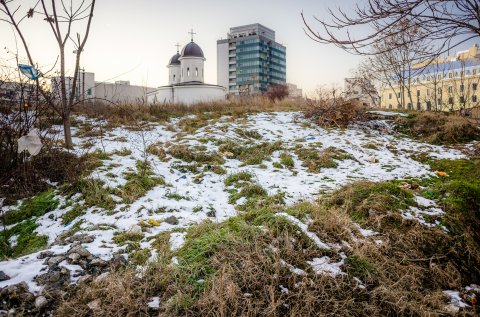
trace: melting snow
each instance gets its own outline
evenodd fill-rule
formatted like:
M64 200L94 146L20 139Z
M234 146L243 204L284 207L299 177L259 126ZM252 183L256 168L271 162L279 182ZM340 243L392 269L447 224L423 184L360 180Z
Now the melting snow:
M286 192L286 202L291 204L301 200L313 200L320 192L334 189L356 180L382 181L395 179L420 178L434 175L427 166L411 158L412 154L423 152L433 157L455 159L465 157L460 151L428 144L367 128L331 129L327 130L308 124L295 112L253 114L244 120L233 121L227 116L219 119L189 135L171 131L163 124L150 124L147 131L134 131L121 127L106 132L103 137L73 137L76 153L85 153L84 145L91 145L89 151L97 150L111 152L126 149L132 153L125 156L114 154L88 177L104 180L106 186L114 188L126 183L124 172L135 169L136 162L143 159L148 145L159 142L191 146L202 145L212 152L218 152L218 140L232 139L242 143L246 140L235 131L239 129L255 130L262 136L261 140L248 140L255 143L281 141L285 150L292 154L295 165L293 169L278 169L272 165L278 158L280 152L272 153L273 161L264 161L264 166L243 166L242 162L234 159L227 159L223 167L229 174L247 170L255 175L256 181L271 194ZM83 246L93 254L106 260L123 248L112 241L115 232L125 232L134 225L152 218L159 221L159 225L149 227L140 246L153 250L151 238L163 232L184 229L208 219L219 222L236 215L235 207L228 200L228 193L223 183L226 176L206 171L201 183L195 182L195 175L190 172L183 172L171 167L180 160L165 161L153 155L147 155L155 175L162 176L171 187L160 185L152 189L136 201L128 205L121 203L111 212L97 208L89 208L84 215L78 217L76 221L83 220L79 233L86 233L95 237L94 241ZM310 173L293 152L295 146L310 146L321 150L332 146L345 151L354 158L338 162L338 168L323 168L319 173ZM0 287L26 281L32 290L41 289L31 280L45 268L42 260L36 258L37 254L32 254L23 257L1 262L1 269L12 278L0 283ZM58 208L37 219L37 233L48 236L49 250L59 253L67 251L69 246L60 247L53 244L57 236L71 229L73 224L62 225L59 219L69 208L62 210ZM418 208L406 211L404 216L421 220L427 215L436 215L442 211L433 206L425 206L425 201L418 197ZM329 249L338 247L323 242L313 233L308 231L308 225L287 214L280 214L297 226L321 249ZM342 262L332 264L328 257L311 260L312 267L334 274L338 274ZM182 246L185 237L184 233L172 232L170 239L171 248L176 249ZM98 126L107 122L77 116L78 121ZM162 221L172 216L179 220L175 225ZM171 192L186 198L177 200L168 197ZM365 144L374 141L378 149L365 148ZM63 129L58 126L53 128L59 131L57 137L62 138ZM80 195L70 198L81 204ZM169 121L174 127L179 118ZM368 235L374 233L366 230L361 232ZM74 136L78 128L72 128ZM3 212L11 207L2 207Z

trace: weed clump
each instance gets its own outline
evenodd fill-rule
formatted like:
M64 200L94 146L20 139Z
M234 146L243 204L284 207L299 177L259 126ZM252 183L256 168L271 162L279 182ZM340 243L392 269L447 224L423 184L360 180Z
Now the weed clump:
M246 165L254 165L261 164L265 160L270 160L273 152L278 151L282 149L282 143L279 141L272 143L265 142L258 144L242 145L232 140L228 140L218 148L222 152L228 152L232 154L231 158L237 159L241 161Z
M219 164L224 164L224 159L220 154L216 153L210 153L203 151L196 151L196 150L183 145L175 145L168 149L167 153L175 158L191 163L191 162L195 162L199 164L208 164L212 165Z
M307 167L308 172L316 173L320 172L322 168L336 168L338 165L337 161L352 159L354 158L344 150L333 147L328 147L320 152L314 148L299 148L295 150L295 153L298 157L303 162L302 166Z
M125 173L125 177L127 181L124 185L116 189L115 193L123 199L127 203L132 203L154 187L158 185L166 185L165 180L161 177L154 177L152 169L149 163L141 161L137 161L137 171Z

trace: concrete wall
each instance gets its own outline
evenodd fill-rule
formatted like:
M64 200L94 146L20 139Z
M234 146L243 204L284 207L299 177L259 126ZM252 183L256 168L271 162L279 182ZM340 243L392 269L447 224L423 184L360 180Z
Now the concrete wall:
M142 104L147 102L147 93L154 91L156 89L150 87L127 85L123 84L111 83L97 83L95 91L96 98L103 99L116 103L138 103Z
M228 93L229 85L229 49L229 45L228 40L217 41L217 85L221 86L226 88Z
M76 100L83 100L95 97L95 92L96 88L94 79L95 79L94 73L88 72L84 72L80 71L77 78L77 83L76 96ZM60 98L60 77L53 77L51 81L52 92L56 98ZM74 77L65 77L65 82L67 94L68 95L71 93L73 82Z
M156 92L148 94L148 103L153 104L160 103L173 103L189 105L200 102L208 102L220 100L225 100L226 90L224 87L215 86L191 85L186 85L184 86L162 87L155 91Z

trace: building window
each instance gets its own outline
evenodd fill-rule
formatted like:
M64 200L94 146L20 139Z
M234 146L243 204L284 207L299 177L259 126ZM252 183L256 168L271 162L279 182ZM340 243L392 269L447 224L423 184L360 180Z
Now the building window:
M92 95L92 89L88 89L87 91L87 95Z
M420 90L417 90L417 96L420 97Z
M417 102L417 110L421 110L421 103L419 102Z
M176 76L174 73L173 78L173 82L175 82Z
M448 93L451 93L449 94L453 93L453 86L448 86Z
M465 102L465 97L464 96L460 96L459 100L461 104L464 104Z
M453 78L453 75L450 71L448 74L448 78Z
M400 104L398 104L397 107L398 109L402 109L402 105Z
M450 105L453 105L453 97L449 97L448 102Z
M464 88L465 88L463 84L461 84L460 87L460 92L464 92Z
M472 75L474 75L474 77L477 73L477 69L473 69L472 71Z
M400 93L397 93L397 98L400 98Z
M389 99L392 99L392 93L389 93Z
M442 99L440 98L438 98L437 103L438 105L442 105Z
M478 96L474 95L472 97L472 102L476 103L477 101L477 97Z
M195 71L195 76L198 77L198 68L196 68Z
M440 80L441 80L442 75L440 73L438 76L437 74L437 79Z
M438 94L442 94L442 89L440 88L438 88L437 92Z
M473 91L477 90L478 83L477 85L477 83L473 83L472 86L472 90L475 90Z
M412 104L410 103L408 103L407 108L408 106L408 110L412 110Z
M188 67L187 70L187 77L190 77L190 71Z
M431 111L431 101L427 101L426 106L427 106L427 110L430 111Z
M390 103L389 105L389 109L392 109L393 107Z

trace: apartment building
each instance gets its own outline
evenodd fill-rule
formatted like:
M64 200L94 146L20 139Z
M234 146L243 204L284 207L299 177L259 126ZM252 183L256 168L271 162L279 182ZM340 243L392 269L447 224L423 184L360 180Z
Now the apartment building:
M259 23L236 27L230 28L227 39L217 40L217 84L227 88L228 93L236 95L262 93L268 91L268 86L278 84L286 85L286 47L280 44L275 41L275 32Z
M394 82L386 83L381 87L381 107L391 109L421 110L434 111L463 111L480 106L479 100L480 94L479 86L480 80L480 51L478 45L475 44L467 50L448 57L438 59L428 64L419 64L414 66L411 72L411 76L407 76L403 81L403 85Z

